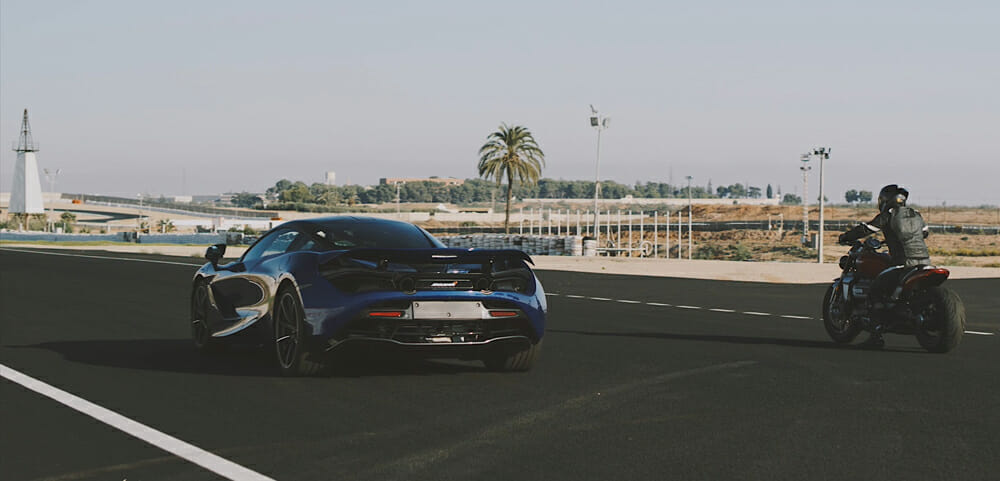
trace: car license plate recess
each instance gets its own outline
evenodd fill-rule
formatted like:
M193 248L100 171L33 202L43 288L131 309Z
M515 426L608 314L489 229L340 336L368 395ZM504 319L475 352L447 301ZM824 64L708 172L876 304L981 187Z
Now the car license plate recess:
M414 319L451 319L462 320L481 319L484 308L480 302L472 301L418 301L412 303Z

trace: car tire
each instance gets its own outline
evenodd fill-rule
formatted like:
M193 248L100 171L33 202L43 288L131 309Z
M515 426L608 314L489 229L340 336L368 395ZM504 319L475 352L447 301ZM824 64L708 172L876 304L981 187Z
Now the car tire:
M202 279L200 279L193 284L191 299L190 322L192 340L196 350L202 353L216 353L221 350L222 344L220 341L212 337L208 324L208 314L212 308L210 295L209 291L210 287L208 282Z
M542 346L542 339L537 342L530 345L519 349L514 349L509 346L502 345L497 346L482 359L484 364L488 370L499 372L524 372L530 370L538 357Z
M318 357L316 353L310 351L306 345L307 336L302 305L295 288L291 286L283 286L279 291L272 309L272 316L274 332L274 345L277 362L282 375L289 376L309 376L318 374L324 370L325 364Z

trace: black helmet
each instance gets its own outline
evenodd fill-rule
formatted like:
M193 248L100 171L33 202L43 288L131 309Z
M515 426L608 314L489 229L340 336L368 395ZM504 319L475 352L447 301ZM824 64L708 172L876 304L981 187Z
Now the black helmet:
M881 213L891 208L905 205L907 199L909 194L908 190L895 184L891 184L882 188L878 197L878 207Z

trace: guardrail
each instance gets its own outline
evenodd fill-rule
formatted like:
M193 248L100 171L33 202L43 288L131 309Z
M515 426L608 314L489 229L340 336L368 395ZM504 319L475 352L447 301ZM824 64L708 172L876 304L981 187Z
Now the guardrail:
M142 200L108 196L101 196L86 194L62 194L62 198L69 199L79 199L91 204L127 208L140 208L152 211L193 215L201 215L209 217L220 217L258 219L265 218L269 219L279 216L278 212L234 208L230 209L172 202L163 202L151 199Z

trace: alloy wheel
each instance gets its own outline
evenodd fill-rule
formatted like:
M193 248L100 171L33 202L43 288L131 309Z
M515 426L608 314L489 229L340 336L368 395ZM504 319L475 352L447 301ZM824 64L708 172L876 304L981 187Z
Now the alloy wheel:
M286 293L280 299L275 311L275 344L279 361L283 367L288 368L294 364L298 352L299 330L298 310L295 300L291 294Z

